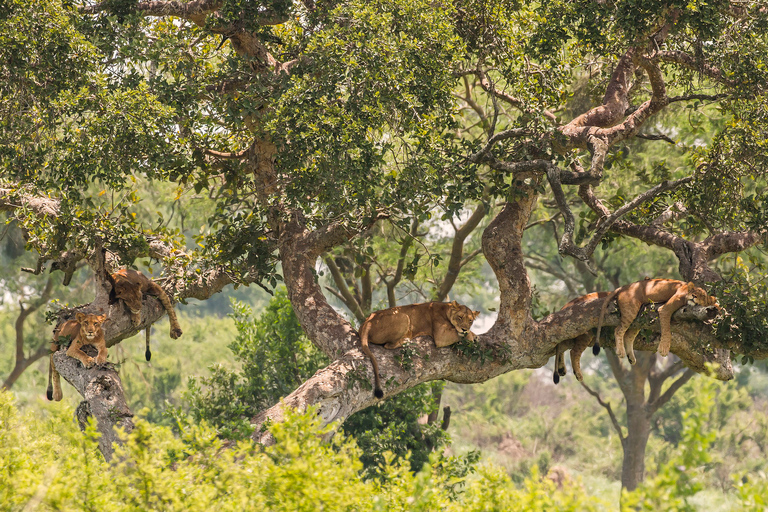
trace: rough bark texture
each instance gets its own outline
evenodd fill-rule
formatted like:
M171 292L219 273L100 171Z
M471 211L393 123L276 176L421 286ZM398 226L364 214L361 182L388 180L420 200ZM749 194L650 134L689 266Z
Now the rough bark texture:
M79 361L66 355L64 349L53 354L53 359L59 373L83 396L86 406L80 406L86 408L90 415L96 419L98 431L100 432L99 447L106 460L110 460L113 452L112 446L118 439L115 427L121 428L127 433L133 430L132 419L133 415L126 403L121 382L114 366L108 363L104 365L96 365L90 368L84 368ZM81 413L78 417L82 425ZM88 345L86 349L94 348Z

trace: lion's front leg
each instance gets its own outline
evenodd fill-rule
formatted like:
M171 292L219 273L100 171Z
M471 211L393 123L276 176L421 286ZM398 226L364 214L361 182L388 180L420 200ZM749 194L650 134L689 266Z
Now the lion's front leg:
M671 346L671 318L673 313L685 305L687 301L687 289L681 287L681 289L663 305L658 309L661 333L660 340L658 348L658 352L662 357L666 357L669 353Z
M73 341L67 350L66 354L70 357L77 359L82 363L84 367L88 368L94 365L95 361L93 358L84 353L80 348L84 345L78 341Z
M141 310L135 311L131 311L131 321L133 326L136 327L140 325L141 321Z
M451 324L449 327L443 326L437 326L432 334L436 345L439 348L450 346L460 340L459 334Z
M101 341L93 345L98 349L98 353L94 363L98 364L103 364L107 362L108 351L106 345L105 340L101 340Z

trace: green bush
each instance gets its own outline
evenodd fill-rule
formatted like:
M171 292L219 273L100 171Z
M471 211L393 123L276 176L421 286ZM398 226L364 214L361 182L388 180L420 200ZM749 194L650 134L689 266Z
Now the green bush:
M288 412L286 422L270 426L277 443L264 449L247 440L225 447L214 430L204 424L184 424L178 437L168 428L137 419L134 431L123 438L123 445L116 448L113 463L105 463L97 449L95 428L91 426L84 436L74 425L71 409L22 415L14 405L11 393L0 391L0 502L5 510L36 510L141 511L210 511L387 511L592 510L605 508L596 499L585 496L579 485L567 484L560 490L549 480L540 478L536 470L521 488L516 488L503 470L485 465L472 477L459 477L431 463L415 474L406 461L387 454L381 468L381 478L366 480L362 475L361 451L353 439L337 435L330 443L321 440L332 426L321 427L313 409L304 414ZM458 479L466 483L465 491L457 496L451 492Z
M284 288L278 289L267 307L258 318L254 318L253 311L242 303L232 300L233 318L237 331L235 341L229 347L242 368L234 372L218 365L210 366L210 377L189 380L186 397L190 405L190 412L196 421L205 421L219 429L220 437L232 440L243 440L252 433L250 419L262 410L271 406L290 393L327 363L327 358L306 338ZM442 391L443 383L426 383L408 390L374 407L368 408L349 417L343 426L344 433L355 436L363 452L362 460L368 476L378 474L386 452L391 452L399 459L409 459L413 471L418 471L427 462L432 451L448 443L449 438L438 424L428 425L419 424L418 419L437 408L434 396ZM477 455L470 455L468 460L477 460ZM447 459L441 463L449 464Z

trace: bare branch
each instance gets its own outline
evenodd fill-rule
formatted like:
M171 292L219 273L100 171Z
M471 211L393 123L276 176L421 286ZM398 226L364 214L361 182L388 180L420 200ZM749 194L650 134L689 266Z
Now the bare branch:
M365 319L365 315L362 310L360 305L353 295L350 292L346 282L343 277L339 268L330 256L326 256L324 260L330 271L339 293L340 297L349 310L353 313L359 322L363 322Z
M677 144L673 139L665 135L661 134L647 134L639 133L635 135L638 138L646 140L661 140L669 143L673 145Z
M669 97L669 103L694 100L707 101L717 101L721 99L727 98L731 96L730 94L723 93L721 94L708 95L706 94L692 94Z
M454 284L462 267L467 262L462 260L465 240L477 227L487 212L484 204L480 203L473 213L460 229L456 229L454 237L450 257L447 270L442 282L435 296L435 301L444 301Z
M681 387L691 379L696 372L689 368L675 381L674 381L666 391L657 399L647 405L647 409L651 415L656 412L661 407L667 403L677 391Z
M676 50L668 51L657 51L653 58L656 61L679 64L689 69L699 72L717 81L730 86L736 85L735 82L726 78L721 70L709 63L697 61L694 57L682 51Z
M606 409L610 418L614 428L623 444L624 440L625 442L626 437L623 432L623 430L616 417L611 407L610 403L603 401L600 396L598 392L594 391L582 381L581 382L582 387L591 395L596 398L599 404Z
M207 155L223 159L242 159L247 158L250 148L245 149L237 152L221 152L209 149L205 149L204 152Z

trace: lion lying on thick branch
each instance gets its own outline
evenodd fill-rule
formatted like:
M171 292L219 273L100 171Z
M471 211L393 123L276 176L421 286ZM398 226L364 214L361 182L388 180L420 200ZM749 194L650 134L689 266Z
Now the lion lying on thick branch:
M689 302L703 306L713 306L719 309L717 299L692 282L685 283L681 281L668 279L646 279L623 286L610 293L603 301L597 327L596 340L600 340L600 334L605 312L610 301L616 298L621 316L620 323L615 329L615 350L619 359L623 359L626 355L632 365L636 362L633 349L634 342L639 330L629 328L643 305L649 302L665 302L658 310L661 334L657 352L664 357L668 355L671 344L671 318L673 313Z
M360 328L361 349L371 360L374 372L374 395L378 398L383 398L377 361L369 348L369 343L381 345L388 349L397 349L408 339L425 335L433 338L437 347L445 347L458 342L463 336L472 341L476 336L469 330L479 313L454 301L450 303L434 302L401 306L373 312L365 321Z

